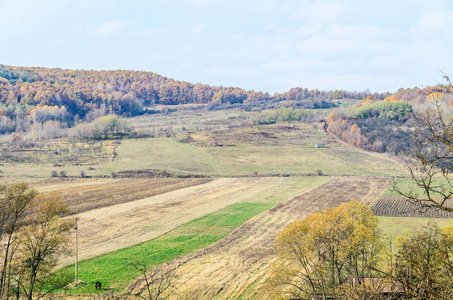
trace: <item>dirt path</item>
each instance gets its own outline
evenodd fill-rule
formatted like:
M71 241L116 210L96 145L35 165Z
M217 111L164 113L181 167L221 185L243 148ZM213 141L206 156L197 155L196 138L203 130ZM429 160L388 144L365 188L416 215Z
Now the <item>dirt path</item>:
M227 178L215 179L206 183L181 189L142 199L101 208L77 214L79 229L79 259L87 259L105 253L149 240L171 230L180 225L193 219L218 210L231 204L242 201L256 201L255 198L269 190L277 188L284 188L285 178L271 177L273 178ZM62 265L72 263L72 257L61 260Z
M236 230L228 237L209 247L190 255L174 261L170 264L177 268L177 274L178 278L175 284L178 288L178 294L174 299L234 299L241 296L245 299L252 298L265 300L266 296L263 286L276 258L275 245L275 240L279 232L288 224L311 213L355 199L363 203L371 203L383 190L388 183L387 179L347 177L341 178L333 178L327 183L287 202L280 204L274 208L255 217ZM137 280L131 287L136 290L142 286Z

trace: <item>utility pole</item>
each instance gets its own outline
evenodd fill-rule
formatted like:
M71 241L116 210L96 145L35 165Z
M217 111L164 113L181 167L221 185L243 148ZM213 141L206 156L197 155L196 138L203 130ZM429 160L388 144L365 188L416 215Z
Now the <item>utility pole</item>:
M75 284L77 287L78 281L78 230L77 219L76 217L75 230Z

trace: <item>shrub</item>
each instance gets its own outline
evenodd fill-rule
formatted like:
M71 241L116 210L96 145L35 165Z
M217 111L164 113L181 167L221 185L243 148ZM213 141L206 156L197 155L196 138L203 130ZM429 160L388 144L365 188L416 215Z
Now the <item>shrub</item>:
M386 119L398 121L403 121L408 119L412 110L411 106L407 103L403 101L379 101L377 102L363 105L355 110L355 113L358 118L369 118Z
M254 117L253 122L256 124L272 124L282 122L307 121L311 115L307 110L282 107L281 108L270 110L266 110L262 111Z
M129 122L122 118L116 115L108 115L96 119L88 124L80 124L71 129L70 134L73 137L83 140L89 139L100 140L118 138L129 136L133 131L133 129Z

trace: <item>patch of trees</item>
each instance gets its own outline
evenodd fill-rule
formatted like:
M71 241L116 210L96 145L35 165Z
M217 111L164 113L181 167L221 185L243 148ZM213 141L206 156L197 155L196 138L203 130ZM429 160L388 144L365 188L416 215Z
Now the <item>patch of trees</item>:
M453 113L453 96L451 87L439 85L433 88L426 88L422 90L417 90L417 98L402 102L399 97L407 97L407 93L398 92L385 98L384 100L378 101L369 96L352 107L347 109L337 109L333 111L328 120L328 130L339 138L353 145L366 150L396 154L402 153L409 155L416 151L417 144L424 144L416 141L421 139L429 131L434 131L443 126L444 134L448 135L451 120L447 117ZM447 94L435 90L447 91Z
M337 118L333 116L328 120L329 131L344 141L354 146L359 147L365 150L383 153L390 153L396 155L400 153L408 155L412 152L414 147L411 130L408 126L404 126L399 122L386 119L359 119Z
M375 119L387 119L393 121L404 121L408 119L412 110L410 105L403 101L379 101L377 102L364 104L357 108L356 108L354 112L357 118L362 119L372 118Z
M354 91L352 92L343 90L327 91L320 91L317 89L308 90L307 88L295 87L297 88L291 88L288 92L275 95L277 99L291 100L319 99L364 99L368 96L370 96L370 93L365 91L361 92ZM382 100L391 94L388 93L375 93L371 95L374 99Z
M429 95L435 93L441 93L447 95L453 94L453 87L450 85L439 84L435 86L428 86L424 88L415 87L411 89L410 88L404 89L399 89L394 95L400 100L413 103L417 102L421 103L425 103Z
M395 251L389 251L378 228L378 222L368 206L353 201L346 204L311 215L288 226L278 235L277 246L279 261L273 273L271 284L272 290L301 299L451 299L453 295L453 228L440 229L433 223L415 233L404 236L398 240Z
M347 109L337 109L332 112L327 121L329 131L347 143L366 150L380 152L388 152L396 155L400 153L409 154L412 150L413 145L411 134L411 126L413 122L413 110L410 104L404 101L399 100L395 95L391 95L382 100L376 100L369 96L355 105Z
M272 109L277 109L283 107L287 107L309 109L324 109L336 107L339 105L336 102L322 99L288 100L274 98L269 100L263 101L258 101L239 103L235 103L233 104L229 102L225 103L215 102L211 102L205 107L209 110L222 110L227 109L238 108L242 109L246 111L258 111Z
M61 218L68 213L66 205L58 195L54 194L44 196L38 194L36 190L32 189L25 183L0 185L0 239L2 243L0 250L0 298L5 299L15 296L18 300L21 295L31 300L36 293L41 297L55 289L61 288L70 282L69 277L61 275L57 276L52 275L58 256L65 251L68 239L68 233L72 226L72 220Z
M20 105L34 107L38 105L65 107L71 116L77 115L83 119L91 110L105 108L110 113L128 116L144 113L144 107L156 104L166 104L171 105L191 103L228 103L233 104L240 103L265 102L273 99L282 100L326 100L347 96L362 100L366 94L362 93L357 93L310 90L300 88L292 89L289 93L276 94L272 96L267 93L252 90L248 91L235 87L212 86L200 84L193 84L164 77L151 72L118 70L114 71L94 71L53 69L37 67L16 67L0 65L0 102L6 107Z
M95 140L116 139L126 137L130 135L133 131L133 128L126 119L120 117L116 115L106 115L98 118L89 123L85 123L79 124L74 127L70 130L70 137L75 138L81 140L88 140L90 139Z
M266 110L262 111L256 115L253 119L254 124L272 124L282 122L307 121L313 114L309 111L301 109L296 109L289 107L281 107L281 108L270 110Z

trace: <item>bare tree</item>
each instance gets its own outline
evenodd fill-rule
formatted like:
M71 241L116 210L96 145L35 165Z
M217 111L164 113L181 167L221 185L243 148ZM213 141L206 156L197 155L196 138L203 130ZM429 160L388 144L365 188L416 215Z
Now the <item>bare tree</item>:
M59 195L55 194L37 197L30 215L27 226L25 226L19 231L20 239L19 252L17 256L16 280L29 300L32 300L34 292L46 286L46 293L54 289L67 285L71 280L62 280L61 276L51 276L57 261L58 256L66 251L69 237L68 233L73 224L73 219L61 218L68 213L66 205ZM41 294L38 299L42 297Z
M145 300L155 300L162 299L167 295L172 292L173 288L174 270L167 265L165 265L152 269L145 263L141 261L135 261L130 263L133 269L139 272L141 276L139 280L138 285L144 285L144 288L139 290L138 292L133 293L133 295Z
M407 160L407 168L413 183L415 184L416 188L408 188L401 184L401 180L393 180L393 189L398 193L406 198L409 202L417 204L421 210L425 210L433 208L453 212L453 179L451 173L453 166L453 120L452 115L453 111L448 105L447 100L442 93L434 93L430 95L428 106L420 112L415 113L416 126L413 138L415 146L414 157ZM453 86L448 76L443 73L445 79L449 84L451 89Z

